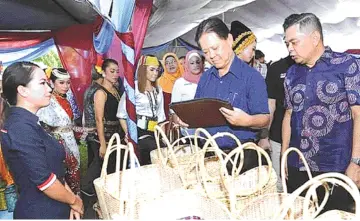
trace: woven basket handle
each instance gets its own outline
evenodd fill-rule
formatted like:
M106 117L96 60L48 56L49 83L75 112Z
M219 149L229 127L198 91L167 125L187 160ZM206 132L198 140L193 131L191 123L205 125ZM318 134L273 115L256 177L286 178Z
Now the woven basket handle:
M304 156L300 150L296 148L292 147L290 147L284 152L282 157L281 160L281 172L280 170L282 183L283 189L283 191L286 195L288 192L286 182L286 175L287 161L288 155L293 151L297 153L304 164L304 165L310 181L313 178L308 164ZM313 192L312 195L314 203L317 208L319 207L318 202L318 200L316 192ZM291 215L294 215L291 210L290 216Z
M249 142L242 145L242 148L236 148L229 153L227 157L227 158L231 158L234 154L236 157L239 153L239 152L243 154L243 150L247 149L256 151L258 156L258 161L259 165L258 170L259 170L258 175L258 181L259 181L254 188L249 190L243 191L237 191L238 194L245 195L250 195L257 192L262 190L262 189L270 180L272 172L272 162L267 152L255 144L256 143ZM261 155L263 155L265 158L268 164L268 170L266 178L263 177L260 169L262 165ZM238 175L241 169L242 168L236 170L237 174L233 175L233 179L235 179ZM236 163L236 160L234 163L234 167L235 167ZM233 170L234 173L234 168Z
M160 127L161 127L163 131L165 131L166 136L165 137L169 139L169 142L173 142L174 138L174 130L178 138L179 136L180 138L180 129L178 125L174 124L174 123L171 117L170 120L162 123L161 122Z
M285 169L287 164L287 160L289 153L293 151L297 153L299 153L298 154L300 158L303 162L307 172L309 179L312 179L312 175L308 164L304 156L301 151L300 152L297 148L291 147L284 152L282 157L281 160L281 176L283 188L284 193L287 194L288 192L287 193L286 177L285 179L286 174L284 173L286 173Z
M120 171L121 153L121 149L125 150L124 158L123 163L123 167L121 168L126 168L127 164L127 159L129 151L128 147L120 143L120 137L118 133L114 133L111 138L108 144L107 149L105 154L100 177L104 182L106 186L107 179L106 178L108 174L107 173L107 168L110 154L115 151L117 151L116 158L116 167L115 172L119 177L120 175ZM116 187L120 187L120 176L116 181ZM116 188L115 196L118 196L120 188ZM114 145L112 143L116 142Z
M129 142L128 145L128 150L130 158L130 167L126 177L123 172L121 178L121 186L119 189L121 190L119 198L120 203L119 208L119 213L126 213L122 215L124 216L122 217L129 217L131 221L132 220L134 219L135 209L135 194L136 190L133 185L135 177L134 177L132 172L130 172L138 167L135 165L140 165L140 164L134 150L134 148L131 142ZM127 195L130 191L129 197L127 201L125 195ZM125 211L125 203L126 201L126 205L129 209ZM120 172L116 173L120 175ZM120 179L116 179L119 180L120 182Z
M217 199L211 196L208 185L208 181L211 181L210 176L206 171L205 162L205 152L214 152L219 159L220 163L220 178L223 185L228 193L230 204L230 212L236 212L236 197L234 193L234 189L236 188L231 181L229 177L228 171L226 167L225 160L227 156L218 146L215 139L220 137L227 136L234 138L238 145L241 146L240 141L232 134L224 132L225 133L218 133L213 136L211 136L205 129L201 129L195 133L200 132L205 134L208 138L203 148L203 152L200 156L198 162L200 169L201 178L204 189L208 197L217 200ZM244 155L240 153L242 159ZM210 143L212 146L209 147Z
M354 182L350 178L343 174L334 172L330 172L319 175L309 180L287 197L283 203L280 208L280 213L277 213L275 219L284 219L296 200L304 190L309 189L306 194L303 206L303 210L304 220L312 219L316 217L324 207L329 197L329 192L328 183L332 183L340 186L350 193L350 195L354 198L356 206L356 220L359 220L360 216L360 194L358 189ZM309 206L311 206L311 202L310 199L313 195L316 190L320 186L325 186L325 196L323 201L317 209L314 214L310 214L309 210Z
M202 128L198 128L195 132L195 146L198 146L198 142L196 138L198 138L200 133L202 133L207 137L207 141L202 150L202 153L200 154L200 158L198 158L198 163L200 167L200 173L203 179L205 178L211 180L210 175L207 173L205 165L205 156L206 152L210 151L211 152L215 152L219 158L221 164L225 165L225 169L226 168L226 164L230 161L233 165L233 161L229 158L229 160L225 160L223 157L219 157L220 155L226 157L226 155L218 146L215 139L226 136L232 138L235 142L238 147L241 147L241 143L238 138L234 135L230 133L226 132L216 133L216 134L212 136L209 132ZM241 159L240 163L242 168L244 156L243 151L240 155ZM209 145L212 144L214 148L210 148ZM219 154L220 152L221 150L221 154Z
M159 161L160 159L161 165L166 165L168 161L168 153L167 156L164 156L161 150L162 149L160 140L162 139L165 144L168 148L172 145L171 144L168 138L163 129L163 126L167 124L169 122L165 122L160 126L156 125L154 129L154 135L158 151L157 150Z
M173 142L171 146L169 146L169 149L170 153L168 154L173 154L174 158L176 158L176 154L177 152L185 147L184 145L181 145L181 143L186 143L186 140L189 139L190 141L190 146L191 154L195 154L199 152L201 148L200 148L197 146L192 144L192 139L196 139L195 135L190 135L186 132L189 135L187 135L183 137L179 138ZM206 138L198 136L197 135L197 139L201 139L206 141Z
M356 185L350 178L343 174L339 173L326 173L326 174L315 177L321 181L316 184L315 184L311 187L310 187L305 196L305 197L304 206L304 219L308 219L310 217L309 208L305 206L310 204L310 200L312 192L315 192L317 187L321 186L320 185L324 186L326 191L330 193L330 188L328 184L328 183L332 183L334 185L338 185L344 188L353 198L355 202L355 215L357 219L355 220L360 220L360 195L359 190ZM326 202L327 202L329 197L325 197L323 201L317 210L313 217L316 217L321 211L325 206Z

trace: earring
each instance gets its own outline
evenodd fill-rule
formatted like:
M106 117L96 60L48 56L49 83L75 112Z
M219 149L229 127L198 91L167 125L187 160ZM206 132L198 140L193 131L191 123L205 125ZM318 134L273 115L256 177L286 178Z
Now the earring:
M102 73L103 78L107 77L106 76L105 72L103 75Z

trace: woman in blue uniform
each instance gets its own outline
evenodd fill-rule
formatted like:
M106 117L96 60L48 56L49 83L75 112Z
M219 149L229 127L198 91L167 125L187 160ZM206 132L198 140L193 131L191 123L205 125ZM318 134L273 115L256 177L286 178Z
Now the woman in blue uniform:
M42 127L38 124L38 118L35 114L42 107L49 105L51 94L51 89L48 85L44 71L36 65L29 62L18 62L9 66L5 71L3 77L3 95L7 102L11 106L6 116L5 123L1 130L1 142L5 159L13 175L19 191L19 198L16 204L14 215L14 219L60 219L79 218L83 213L83 204L81 199L73 193L64 181L65 167L64 169L65 152L64 147L55 139L46 133Z

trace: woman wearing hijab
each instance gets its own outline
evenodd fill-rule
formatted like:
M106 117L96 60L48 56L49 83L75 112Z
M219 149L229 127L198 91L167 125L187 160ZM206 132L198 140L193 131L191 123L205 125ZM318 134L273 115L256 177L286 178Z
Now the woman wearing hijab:
M203 60L200 53L195 50L187 52L184 63L185 71L182 77L176 80L175 85L174 83L171 99L171 103L179 102L183 101L192 100L194 97L196 92L197 86L201 76L204 71L204 65ZM179 119L175 113L171 109L170 111L172 118L175 123L179 123ZM181 134L185 135L183 130ZM186 132L191 133L189 130Z
M158 79L158 83L161 88L162 88L164 97L164 107L166 118L167 119L168 119L169 113L169 105L171 101L171 92L172 94L174 84L177 79L181 77L184 71L182 66L180 64L178 57L173 53L166 53L163 58L164 72L162 76Z

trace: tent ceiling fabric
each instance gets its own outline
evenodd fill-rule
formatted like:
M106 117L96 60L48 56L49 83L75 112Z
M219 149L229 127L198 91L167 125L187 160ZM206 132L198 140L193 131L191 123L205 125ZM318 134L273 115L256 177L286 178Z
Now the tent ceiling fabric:
M24 30L28 31L35 30L56 30L76 24L85 24L93 22L99 14L94 8L92 4L85 0L0 0L0 30Z
M202 21L210 17L221 14L229 10L253 1L255 0L239 0L235 1L213 0L196 0L198 1L190 0L154 0L154 12L151 16L149 23L147 34L145 38L144 47L150 47L160 45L176 38L186 33L198 25Z
M179 37L192 44L196 44L194 40L197 25L203 20L215 15L224 20L228 27L233 20L239 20L249 27L256 34L258 41L258 48L266 54L267 60L279 59L281 57L286 56L287 51L283 42L283 32L282 25L285 18L292 13L312 12L318 16L323 24L325 44L329 45L335 50L340 51L344 51L350 48L360 48L360 9L360 0L263 0L245 1L207 0L191 1L193 0L154 0L154 12L150 21L144 47L156 46L164 43Z

